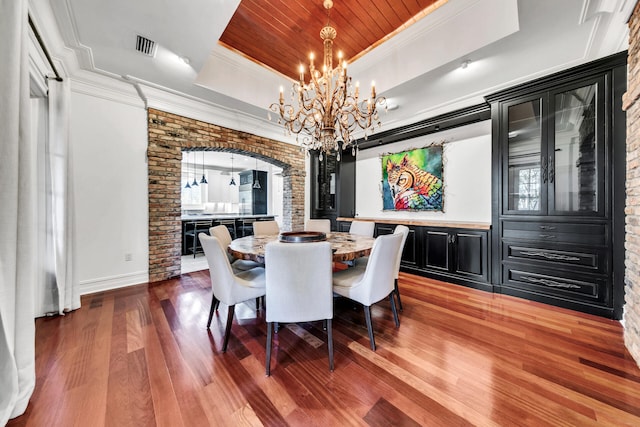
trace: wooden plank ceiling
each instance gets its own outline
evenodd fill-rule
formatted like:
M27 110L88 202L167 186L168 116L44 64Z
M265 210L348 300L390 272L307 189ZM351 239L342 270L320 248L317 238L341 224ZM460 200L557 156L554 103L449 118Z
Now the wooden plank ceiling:
M337 37L333 45L334 58L338 50L342 50L347 61L351 62L448 1L449 0L335 0L328 19L322 0L242 0L220 39L220 43L259 64L265 66L293 79L297 79L298 67L301 62L308 69L308 54L314 52L317 64L322 61L323 49L319 32L329 22L337 31Z

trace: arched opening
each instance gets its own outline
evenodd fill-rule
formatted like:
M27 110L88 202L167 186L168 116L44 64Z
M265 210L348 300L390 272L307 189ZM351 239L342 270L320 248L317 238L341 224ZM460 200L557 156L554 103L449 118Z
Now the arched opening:
M149 225L149 281L153 282L176 276L181 273L182 229L181 231L181 163L183 150L209 150L253 156L282 168L282 227L289 230L302 229L304 217L304 190L305 170L304 153L296 146L173 114L149 108L148 113L148 151Z
M229 229L232 238L240 237L252 231L243 226L242 217L251 216L275 219L283 231L283 166L281 162L242 151L230 152L206 148L183 149L181 163L181 191L182 237L181 270L182 274L209 268L207 262L196 236L199 232L207 232L211 226L224 225Z

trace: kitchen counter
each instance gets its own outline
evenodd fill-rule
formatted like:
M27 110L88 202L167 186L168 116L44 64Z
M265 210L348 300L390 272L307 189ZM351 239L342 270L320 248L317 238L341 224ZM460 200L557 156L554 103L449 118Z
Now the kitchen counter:
M202 213L198 214L189 214L181 215L182 227L182 255L198 253L202 251L199 243L196 237L199 231L208 233L208 227L218 225L216 221L226 220L225 225L229 228L233 238L252 234L253 220L271 220L275 219L275 215L269 215L265 214L259 215L250 215L235 213L219 213L207 214ZM210 224L201 223L206 221ZM251 222L244 220L252 220Z
M221 219L250 219L267 218L271 219L275 218L275 215L269 215L265 214L257 215L250 215L235 213L215 213L213 214L189 214L181 215L181 220L184 221L210 220Z

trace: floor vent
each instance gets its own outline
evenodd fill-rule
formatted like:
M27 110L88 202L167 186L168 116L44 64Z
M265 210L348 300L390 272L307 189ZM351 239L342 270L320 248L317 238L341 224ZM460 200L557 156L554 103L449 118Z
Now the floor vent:
M137 34L136 46L136 50L146 55L151 57L155 56L156 50L156 43L148 38L138 35Z

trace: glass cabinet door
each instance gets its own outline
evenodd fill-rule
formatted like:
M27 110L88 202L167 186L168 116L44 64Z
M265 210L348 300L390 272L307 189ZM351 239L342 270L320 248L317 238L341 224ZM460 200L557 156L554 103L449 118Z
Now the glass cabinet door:
M600 188L602 184L603 156L603 103L601 99L603 88L603 81L596 82L553 93L550 100L553 104L554 120L552 137L553 149L549 149L549 213L575 214L586 215L598 213L604 205Z
M505 150L504 172L504 181L507 186L505 197L504 206L509 213L538 213L545 209L546 190L543 186L543 177L546 172L547 163L543 161L543 128L541 119L542 109L542 98L536 98L521 102L505 105L503 111L505 124L507 128L507 150Z

